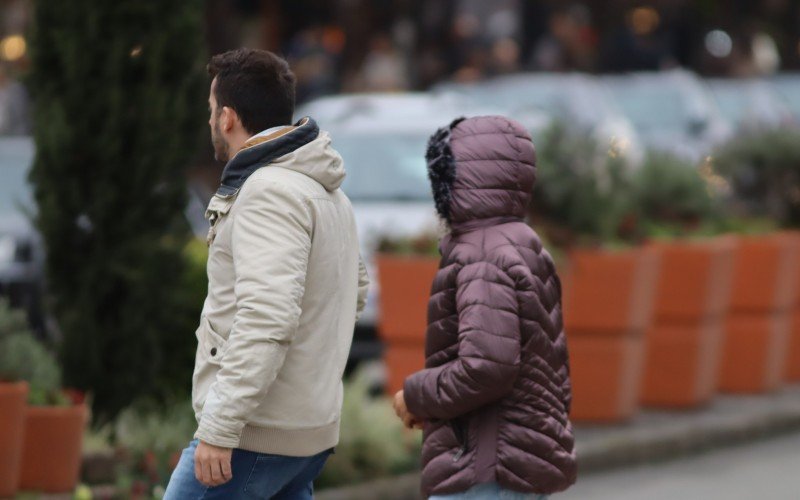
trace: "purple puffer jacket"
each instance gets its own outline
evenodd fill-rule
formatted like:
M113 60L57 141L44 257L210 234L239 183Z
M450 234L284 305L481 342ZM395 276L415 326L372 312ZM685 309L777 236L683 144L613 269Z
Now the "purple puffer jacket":
M498 482L503 488L546 495L566 489L576 481L576 460L572 427L568 418L571 396L566 340L562 323L560 283L552 259L533 230L523 221L535 178L535 151L529 135L521 125L500 116L457 120L431 137L427 157L437 210L452 230L441 242L442 259L429 302L425 369L408 377L403 392L409 411L425 421L424 432L422 490L425 495L463 492L480 483Z

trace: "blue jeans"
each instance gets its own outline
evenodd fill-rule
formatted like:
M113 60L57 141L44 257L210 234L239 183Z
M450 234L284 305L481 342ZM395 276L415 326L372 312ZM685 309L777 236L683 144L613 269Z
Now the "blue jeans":
M212 487L205 486L195 478L194 453L199 441L193 440L183 452L167 487L163 500L239 499L308 500L313 499L313 482L321 471L332 449L311 457L291 457L258 453L237 449L233 450L231 459L232 479L223 485Z
M548 495L541 495L517 492L501 488L497 483L488 483L475 486L466 492L446 495L437 495L429 497L429 500L548 500Z

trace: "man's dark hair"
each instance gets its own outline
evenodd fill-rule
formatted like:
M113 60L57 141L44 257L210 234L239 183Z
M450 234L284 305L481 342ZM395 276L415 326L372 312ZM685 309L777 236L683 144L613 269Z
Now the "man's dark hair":
M217 79L214 96L217 102L217 109L227 106L235 110L247 132L254 134L272 127L291 124L295 105L295 88L296 78L285 60L269 51L244 48L240 48L213 56L207 68L210 76Z

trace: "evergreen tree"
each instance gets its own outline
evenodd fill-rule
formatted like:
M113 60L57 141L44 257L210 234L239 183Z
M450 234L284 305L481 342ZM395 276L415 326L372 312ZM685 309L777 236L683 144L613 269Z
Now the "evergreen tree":
M166 376L176 370L163 346L175 344L176 335L195 341L191 331L175 331L185 327L187 313L180 286L184 268L181 252L189 235L183 212L186 199L185 165L194 151L203 122L205 82L202 72L203 51L201 24L204 4L199 0L74 0L67 2L35 1L32 41L32 65L29 83L34 99L36 158L31 177L38 205L37 224L46 245L49 304L62 334L61 353L65 385L92 392L96 418L106 421L140 395L164 395Z

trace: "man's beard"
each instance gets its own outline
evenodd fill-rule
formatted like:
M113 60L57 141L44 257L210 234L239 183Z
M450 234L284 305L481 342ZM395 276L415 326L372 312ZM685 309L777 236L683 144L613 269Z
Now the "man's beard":
M229 160L229 146L222 136L218 121L214 125L211 135L212 143L214 148L215 158L217 161L226 162Z

